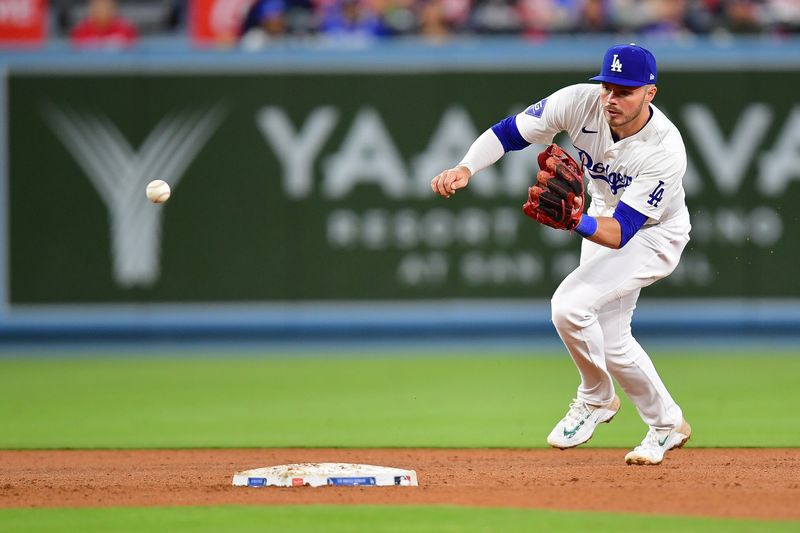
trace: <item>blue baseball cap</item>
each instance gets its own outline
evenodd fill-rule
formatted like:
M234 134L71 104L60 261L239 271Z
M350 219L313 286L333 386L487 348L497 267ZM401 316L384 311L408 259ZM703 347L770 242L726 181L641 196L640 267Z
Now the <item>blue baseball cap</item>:
M613 46L607 50L604 56L600 74L590 79L591 80L632 87L637 87L648 84L655 84L657 80L657 69L655 57L649 50L635 44Z

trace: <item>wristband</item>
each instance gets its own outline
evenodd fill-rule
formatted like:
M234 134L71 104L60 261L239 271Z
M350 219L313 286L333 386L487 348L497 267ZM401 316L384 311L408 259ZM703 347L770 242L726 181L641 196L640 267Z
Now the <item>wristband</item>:
M591 237L597 230L598 225L597 221L594 217L584 214L581 218L577 226L574 228L575 232L585 238Z

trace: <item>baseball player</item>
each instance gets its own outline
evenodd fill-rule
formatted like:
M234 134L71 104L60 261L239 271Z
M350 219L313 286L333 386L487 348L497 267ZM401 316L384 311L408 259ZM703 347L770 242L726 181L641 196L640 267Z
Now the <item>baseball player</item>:
M682 181L688 163L681 135L669 119L652 103L657 91L657 69L654 55L640 45L615 45L606 51L600 74L590 79L600 84L576 84L559 90L514 116L508 117L480 135L457 166L438 175L430 183L435 193L447 198L466 185L476 172L496 162L508 151L519 150L531 144L548 144L561 131L567 132L582 160L580 165L554 144L539 156L537 183L531 187L524 212L540 222L561 229L572 230L583 238L579 267L566 277L552 297L552 321L578 369L581 382L564 418L558 422L547 438L549 445L562 449L578 446L591 438L598 424L611 421L621 405L611 378L615 378L632 401L649 429L642 443L624 457L628 464L648 465L661 464L666 451L683 446L692 434L681 410L664 385L647 353L631 335L631 319L641 289L673 272L689 239L690 224ZM589 176L588 191L592 202L585 214L583 207L584 167Z

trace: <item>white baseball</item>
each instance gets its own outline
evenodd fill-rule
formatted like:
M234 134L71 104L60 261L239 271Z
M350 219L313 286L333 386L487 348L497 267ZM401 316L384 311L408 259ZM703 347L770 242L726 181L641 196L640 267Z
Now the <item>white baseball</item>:
M156 179L149 183L146 188L146 197L152 202L157 204L165 202L169 199L171 192L170 186L164 180Z

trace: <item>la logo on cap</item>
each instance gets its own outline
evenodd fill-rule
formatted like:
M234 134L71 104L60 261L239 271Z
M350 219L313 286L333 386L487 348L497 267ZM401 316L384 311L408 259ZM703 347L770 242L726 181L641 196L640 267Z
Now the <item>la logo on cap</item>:
M614 54L610 69L611 71L616 72L622 72L622 64L619 60L618 58L618 54Z
M655 84L657 80L657 67L655 58L651 51L632 43L628 45L616 45L607 49L603 57L600 74L591 78L591 80L631 87L638 87L648 84Z

